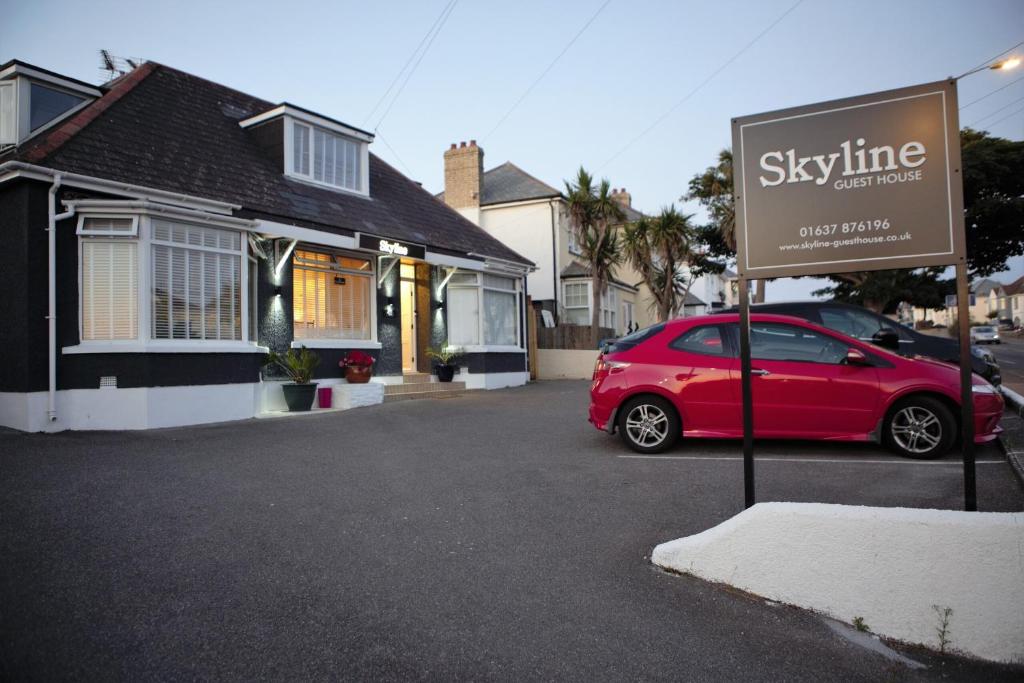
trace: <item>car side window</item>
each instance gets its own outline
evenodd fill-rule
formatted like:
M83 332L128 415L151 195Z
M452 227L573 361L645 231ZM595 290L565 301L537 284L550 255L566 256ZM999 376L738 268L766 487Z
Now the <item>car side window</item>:
M885 320L870 314L855 310L836 308L823 308L820 313L823 326L849 336L863 340L870 340L880 329L888 329L899 333L897 323L885 324Z
M676 350L706 355L723 356L728 354L719 325L706 325L693 328L689 330L670 342L669 347Z
M802 327L776 323L753 323L750 328L751 342L751 359L811 362L830 364L840 364L846 357L848 347L836 339Z

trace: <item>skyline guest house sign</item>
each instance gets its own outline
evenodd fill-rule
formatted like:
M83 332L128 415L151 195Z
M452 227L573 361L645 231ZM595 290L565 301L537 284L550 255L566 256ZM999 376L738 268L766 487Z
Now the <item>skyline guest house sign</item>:
M383 255L407 257L420 260L425 260L425 246L413 244L361 233L359 237L358 244L360 249L375 251Z
M736 211L737 266L740 276L750 279L956 264L965 254L957 95L954 81L939 82L739 118L733 121L734 176Z

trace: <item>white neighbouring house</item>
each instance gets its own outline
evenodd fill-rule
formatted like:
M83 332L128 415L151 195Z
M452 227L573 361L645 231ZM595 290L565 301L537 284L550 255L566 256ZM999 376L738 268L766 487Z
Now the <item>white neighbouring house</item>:
M438 194L438 198L512 249L536 264L536 269L527 275L527 294L531 297L535 308L549 311L559 323L590 325L592 299L589 271L572 234L565 195L559 190L529 174L508 161L485 172L483 168L484 150L473 141L452 145L445 153L445 191ZM653 323L656 315L650 305L650 292L632 267L624 265L617 268L602 303L601 324L621 334L635 323L645 327ZM624 212L626 223L638 220L643 215L631 206L631 195L623 189L615 189L612 195Z

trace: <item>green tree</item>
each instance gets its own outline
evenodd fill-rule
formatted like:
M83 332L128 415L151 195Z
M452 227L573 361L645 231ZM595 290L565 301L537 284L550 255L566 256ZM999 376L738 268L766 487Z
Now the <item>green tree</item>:
M936 309L944 306L945 295L956 293L953 280L940 278L946 268L938 267L913 270L887 270L838 274L828 276L834 284L811 292L815 296L824 296L834 300L857 304L879 313L894 313L900 302L907 302L919 307Z
M684 276L683 268L697 259L693 250L695 232L690 220L693 216L680 214L673 205L663 209L658 217L644 217L625 228L623 236L625 256L641 276L651 292L653 299L650 306L657 311L659 321L666 321L680 308L695 277L692 272L689 277Z
M696 229L695 236L697 242L703 245L701 252L712 258L723 259L736 257L736 228L733 171L733 156L730 148L725 148L719 152L717 163L707 168L703 173L696 175L690 180L687 193L680 198L684 201L697 200L706 210L710 220L709 224ZM766 280L757 280L754 302L763 302L765 298Z
M600 323L601 301L616 266L622 262L622 251L618 233L614 226L624 221L624 213L616 201L612 199L609 180L603 179L596 187L591 175L581 166L574 181L565 181L570 225L581 251L581 256L589 268L592 286L592 313L591 320L592 342L595 349L600 341Z
M986 132L969 129L961 130L961 147L966 237L968 266L971 277L984 277L1005 269L1009 258L1024 254L1024 142L989 136Z

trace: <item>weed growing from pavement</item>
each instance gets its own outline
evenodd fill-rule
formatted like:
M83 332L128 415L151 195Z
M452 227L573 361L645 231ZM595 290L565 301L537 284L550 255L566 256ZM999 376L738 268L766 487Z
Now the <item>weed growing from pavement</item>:
M853 620L853 625L857 631L862 632L870 632L870 629L862 617L856 616Z
M950 641L950 622L953 609L949 607L941 607L938 605L932 605L939 618L939 624L936 630L939 641L939 649L941 653L945 654Z

